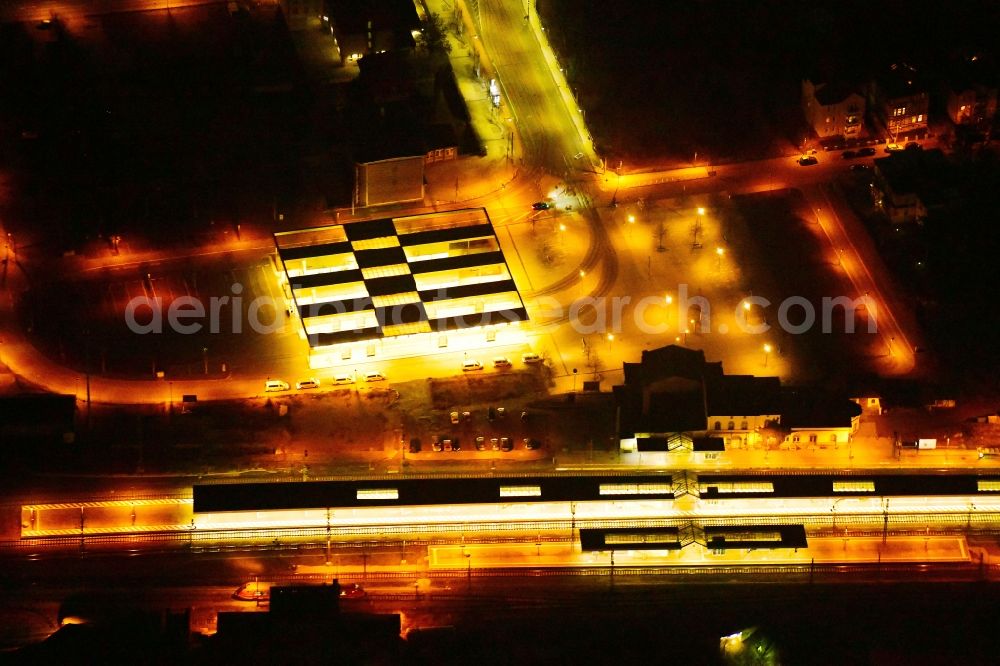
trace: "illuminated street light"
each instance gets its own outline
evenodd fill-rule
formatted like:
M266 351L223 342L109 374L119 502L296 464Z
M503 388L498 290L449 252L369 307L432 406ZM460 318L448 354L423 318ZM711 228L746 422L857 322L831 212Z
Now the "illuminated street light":
M634 224L636 219L634 215L633 214L629 214L627 219L630 224Z
M673 299L672 295L668 294L665 297L665 303L668 305L672 304L673 300Z
M721 269L721 260L725 252L724 248L720 247L716 247L717 263L717 270Z
M606 337L606 338L608 342L608 346L609 352L610 352L612 345L613 342L615 338L614 334L610 333L608 333Z
M703 207L698 207L697 210L697 214L700 216L704 216L705 214L705 208Z
M764 367L766 368L767 366L769 355L772 350L772 346L768 343L763 344L763 349L765 353Z

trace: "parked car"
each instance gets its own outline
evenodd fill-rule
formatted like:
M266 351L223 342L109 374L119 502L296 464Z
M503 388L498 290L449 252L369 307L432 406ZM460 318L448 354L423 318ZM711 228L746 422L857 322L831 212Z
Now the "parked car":
M288 383L281 380L267 380L265 384L265 392L275 392L286 391L290 389L290 387Z
M449 452L453 450L453 444L454 444L452 439L444 439L442 442L444 452Z
M506 437L502 437L500 440L500 450L506 452L512 451L513 447L510 438Z
M815 165L819 162L816 157L811 155L804 155L797 159L799 166L806 166Z
M372 382L385 381L386 377L379 372L367 372L364 377L366 382Z
M468 359L463 362L462 369L464 372L477 371L484 369L482 365L478 360Z
M490 439L490 445L492 450L495 451L499 450L499 439L495 437L494 437Z
M540 448L541 444L538 440L530 438L524 438L523 441L526 449L530 450L534 450Z
M541 363L543 359L539 354L533 352L529 352L522 355L522 362L526 364L534 364Z
M314 378L309 379L301 380L296 383L296 388L300 390L312 389L316 389L320 387L320 382Z
M532 209L536 211L543 211L552 208L552 204L548 202L536 202L532 204Z
M896 143L887 143L884 149L885 152L888 153L898 152L903 150L903 146Z
M857 152L853 150L844 150L841 155L843 159L853 159L858 156Z
M493 359L493 364L494 368L499 369L504 369L512 367L512 364L508 358L500 356Z
M432 451L439 452L443 451L443 445L441 441L439 436L434 435L432 439Z
M343 374L335 376L334 381L334 385L348 385L356 383L352 375Z
M477 436L475 440L475 446L476 450L481 451L486 449L485 436Z
M421 440L418 438L411 438L409 445L409 453L419 453L421 450Z
M905 144L904 150L922 150L921 144L914 142L909 142Z
M500 419L502 419L506 417L506 411L504 407L497 407L496 410L496 417Z
M459 422L459 412L453 410L450 414L450 420L451 424L458 424Z
M875 156L876 152L875 148L871 147L866 147L857 150L857 157L866 157Z
M529 419L529 413L526 411L522 411L520 416L520 420L523 422L527 422Z

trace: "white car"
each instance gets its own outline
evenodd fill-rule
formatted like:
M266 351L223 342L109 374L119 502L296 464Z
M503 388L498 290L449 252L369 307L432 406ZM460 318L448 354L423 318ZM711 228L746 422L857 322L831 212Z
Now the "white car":
M354 384L355 381L352 375L337 375L334 379L334 384L339 385L345 385Z
M493 364L494 368L500 369L505 368L510 368L512 365L511 361L508 358L500 356L493 359Z
M482 365L478 360L468 359L463 362L462 369L464 372L477 371L484 369Z
M366 382L372 382L385 381L386 377L379 372L367 372L364 378Z
M287 391L291 388L288 383L281 380L267 380L265 386L265 392L274 392Z
M314 378L310 378L308 379L301 380L296 383L296 389L300 390L313 389L318 389L320 386L320 381Z
M539 354L533 352L529 352L522 355L522 361L526 364L535 364L542 363L543 359Z

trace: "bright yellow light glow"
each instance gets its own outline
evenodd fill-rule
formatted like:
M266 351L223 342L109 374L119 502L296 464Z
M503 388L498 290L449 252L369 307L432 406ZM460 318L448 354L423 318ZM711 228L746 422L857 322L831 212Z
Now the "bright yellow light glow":
M566 225L561 223L559 226L559 229L561 232L566 231Z
M724 254L725 250L723 248L719 247L717 247L716 250L717 255L721 256L720 257Z
M743 309L747 311L751 310L751 305L749 301L744 301L743 305Z
M586 273L585 271L581 269L579 272L579 276L582 278L585 277Z
M635 221L635 216L631 214L629 214L628 217L628 222L630 223L634 223Z
M356 495L357 499L376 499L395 500L399 498L398 490L393 488L385 488L383 489L358 489Z
M698 207L697 210L698 215L700 216L704 216L705 214L705 208L703 207Z
M500 486L500 497L541 497L541 486Z
M665 298L665 302L669 305L672 304L673 300L672 296L668 293Z
M769 343L765 343L763 346L765 353L769 353L772 351L772 347Z
M607 340L610 342L614 340L615 338L615 337L612 333L608 333L607 336Z

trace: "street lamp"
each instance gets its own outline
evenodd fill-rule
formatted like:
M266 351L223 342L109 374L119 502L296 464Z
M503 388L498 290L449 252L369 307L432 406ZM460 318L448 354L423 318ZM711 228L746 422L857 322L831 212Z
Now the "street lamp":
M772 346L768 343L763 344L763 349L765 353L764 367L766 368L767 366L769 355L772 350Z
M717 270L721 269L721 260L725 252L724 248L720 247L716 247L717 263Z
M608 333L606 337L607 337L609 352L610 352L612 344L615 338L614 334L610 333Z
M698 207L697 209L697 213L698 215L703 217L705 214L705 208L703 207Z
M668 294L665 297L665 302L667 305L671 305L673 303L673 299L672 295Z
M636 220L635 215L633 214L629 214L627 218L630 224L634 224Z

